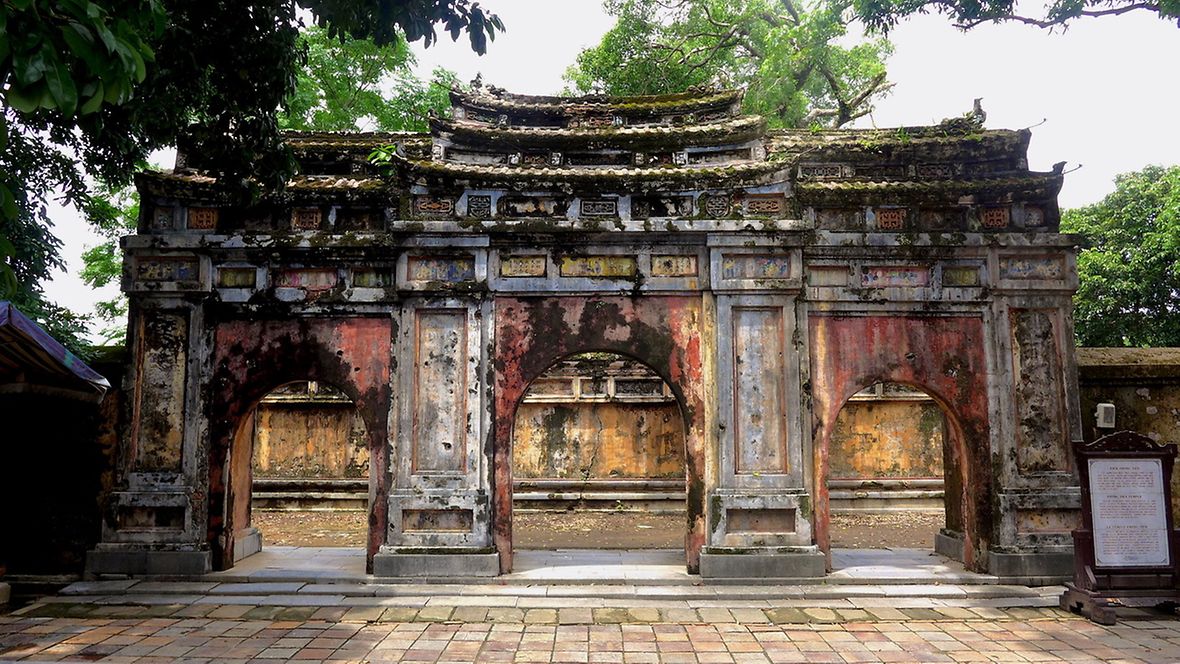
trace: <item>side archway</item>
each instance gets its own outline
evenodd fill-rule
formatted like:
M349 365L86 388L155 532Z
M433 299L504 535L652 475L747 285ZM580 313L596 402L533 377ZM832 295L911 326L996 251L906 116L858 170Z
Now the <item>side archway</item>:
M212 382L212 393L209 398L210 442L208 460L209 488L208 503L208 541L216 568L225 569L233 565L235 483L231 480L233 462L249 464L249 453L232 454L250 443L240 425L263 397L279 385L301 380L315 380L333 385L351 399L366 426L370 453L369 528L366 550L367 567L371 569L373 555L384 542L388 515L389 468L388 421L390 406L390 357L392 324L389 318L357 318L279 320L275 321L226 321L215 325Z
M862 388L883 381L913 386L929 394L940 406L947 418L953 463L959 470L950 477L961 479L959 487L948 486L948 503L955 500L950 494L957 493L963 540L963 561L966 568L984 572L993 531L987 372L982 318L975 316L877 316L813 315L809 318L811 395L812 393L815 515L815 541L830 559L830 513L827 479L830 465L829 448L833 425L846 402Z

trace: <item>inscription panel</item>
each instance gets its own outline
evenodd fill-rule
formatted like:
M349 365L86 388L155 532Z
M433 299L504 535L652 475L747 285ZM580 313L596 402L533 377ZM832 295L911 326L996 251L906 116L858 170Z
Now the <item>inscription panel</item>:
M1089 459L1090 496L1093 519L1095 563L1100 567L1145 567L1168 566L1170 562L1162 461L1158 459Z
M999 270L1001 278L1016 280L1055 280L1063 278L1065 269L1063 260L1059 257L1046 256L1036 257L1027 257L1001 256L999 262Z
M415 315L413 404L412 415L412 473L463 473L466 460L467 328L466 310L439 309L418 311Z
M200 284L200 262L196 257L165 257L144 257L136 259L136 278L141 281L150 282L176 282L190 284Z
M734 375L733 386L735 469L736 474L771 473L786 473L788 460L786 434L784 377L786 373L783 312L779 307L735 307L732 312L733 366Z

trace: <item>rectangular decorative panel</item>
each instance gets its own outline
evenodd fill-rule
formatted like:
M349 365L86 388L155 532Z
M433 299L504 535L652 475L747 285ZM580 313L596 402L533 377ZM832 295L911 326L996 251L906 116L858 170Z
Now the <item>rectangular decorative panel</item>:
M999 260L999 267L1000 277L1004 279L1021 280L1052 280L1061 279L1064 275L1064 263L1062 257L1050 256L1024 257L1014 256L1002 256Z
M610 217L617 216L617 200L613 199L601 199L589 200L583 199L580 203L580 212L581 216L605 216Z
M217 208L203 207L191 207L187 209L187 222L186 227L191 230L215 230L218 222L219 212Z
M905 229L908 212L906 208L877 208L875 214L878 230L886 230L893 231Z
M697 276L698 272L697 257L692 255L652 255L652 275L658 277L688 277Z
M329 290L337 285L339 278L337 270L329 268L303 268L276 271L274 278L274 286L285 288L298 288L311 291Z
M1014 393L1016 412L1016 446L1018 470L1023 474L1043 472L1063 472L1069 469L1065 422L1064 394L1062 384L1064 380L1059 345L1054 330L1054 311L1013 309L1010 313L1012 340Z
M545 277L547 272L547 258L543 255L533 255L531 256L510 256L501 258L501 277Z
M865 266L862 276L862 286L873 288L898 287L923 287L929 285L929 269L924 267L898 266Z
M217 274L217 286L224 288L252 288L256 287L257 271L254 267L223 267L218 269Z
M762 255L725 255L722 260L721 270L723 279L729 280L785 279L790 277L790 261L788 256Z
M393 276L391 270L387 269L353 269L352 286L360 288L382 288L392 286L394 282Z
M1051 533L1068 534L1074 529L1081 527L1081 511L1074 509L1021 509L1016 511L1016 531L1021 534L1047 534Z
M420 509L416 510L403 510L402 515L402 530L406 532L470 532L473 527L473 514L471 510L465 509Z
M747 215L762 216L780 216L786 213L786 201L784 197L776 194L777 195L751 195L746 197L745 202L745 211Z
M463 472L466 458L467 364L468 335L466 310L418 310L415 321L412 441L413 472Z
M440 198L429 196L415 196L413 200L413 206L415 214L426 216L451 216L454 212L454 201L447 198Z
M943 269L942 280L943 286L959 287L966 287L979 286L981 282L979 268L971 266L948 266Z
M782 473L787 471L787 446L785 422L785 377L786 367L783 312L779 307L734 307L733 312L733 381L735 473Z
M179 313L145 313L138 332L137 383L136 394L138 401L136 426L136 469L142 471L180 471L184 426L185 388L187 372L188 328L186 315Z
M184 282L196 284L200 282L199 261L196 257L178 257L164 256L162 257L141 257L136 259L136 280L148 282Z
M637 272L636 258L629 256L579 256L561 258L560 271L562 277L586 277L590 278L603 277L633 277Z
M726 532L731 533L794 533L796 529L796 510L789 508L762 509L727 509L727 521Z
M808 285L815 287L848 286L850 274L849 268L844 266L813 266L807 270Z
M470 281L475 279L475 262L473 257L468 256L446 257L411 256L407 260L407 280L418 282L451 282Z
M321 227L322 214L319 208L300 208L291 211L291 227L295 230L317 230Z

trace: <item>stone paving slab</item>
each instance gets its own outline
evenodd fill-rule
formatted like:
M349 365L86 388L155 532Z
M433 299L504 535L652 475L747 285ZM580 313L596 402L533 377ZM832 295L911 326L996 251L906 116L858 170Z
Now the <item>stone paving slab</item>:
M1106 628L1054 609L1025 618L953 619L944 616L927 620L846 621L836 612L815 609L814 623L799 621L800 611L775 615L786 623L739 621L734 613L719 615L715 625L696 622L646 622L648 609L612 609L610 614L588 616L534 609L532 614L513 609L489 610L482 620L464 621L460 607L446 613L452 622L418 622L419 614L361 609L326 620L272 606L231 616L115 618L0 616L0 661L204 662L291 661L374 662L494 662L606 664L781 664L797 662L1064 662L1082 664L1111 661L1157 663L1180 661L1180 621L1147 619Z

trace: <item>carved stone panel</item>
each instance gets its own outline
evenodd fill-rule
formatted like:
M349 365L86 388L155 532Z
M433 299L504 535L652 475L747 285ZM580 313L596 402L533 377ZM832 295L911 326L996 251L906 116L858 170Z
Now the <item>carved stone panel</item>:
M177 472L181 470L182 446L185 423L184 412L188 349L188 331L187 316L181 312L154 312L141 317L138 331L136 369L137 420L135 424L136 469L142 471L164 471Z
M784 324L780 307L734 307L732 316L735 473L742 474L787 472L787 447L784 382L785 371Z
M1045 310L1015 309L1010 312L1013 349L1013 371L1016 423L1016 437L1017 467L1021 474L1069 471L1068 448L1066 438L1064 397L1062 386L1064 380L1059 347L1054 327L1054 312Z
M415 312L413 401L412 412L412 473L461 473L465 471L467 436L467 357L468 345L467 312L461 309L430 309Z

